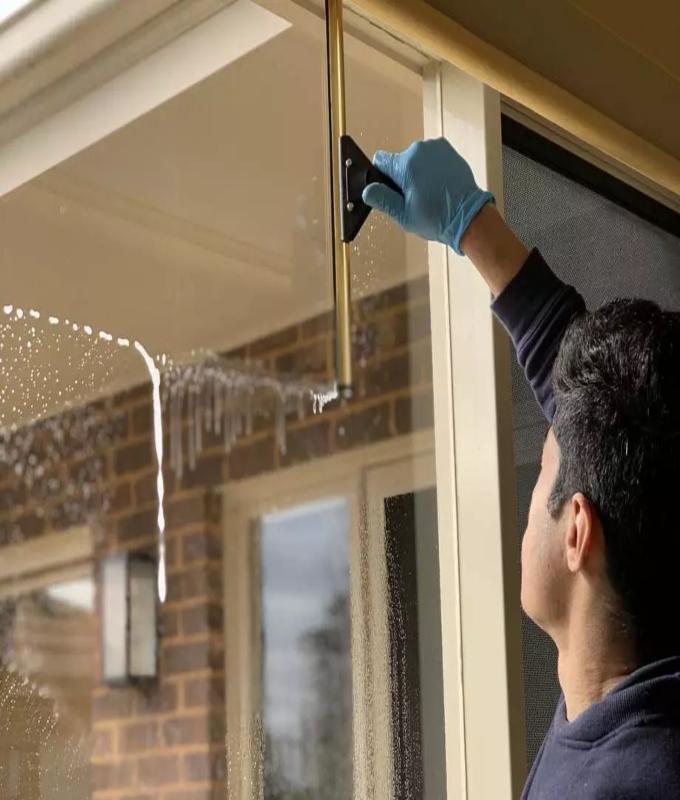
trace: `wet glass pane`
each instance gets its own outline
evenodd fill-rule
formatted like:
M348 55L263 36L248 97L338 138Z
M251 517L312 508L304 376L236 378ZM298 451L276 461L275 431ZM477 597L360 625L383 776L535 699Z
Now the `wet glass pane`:
M373 214L352 248L354 395L342 402L334 396L333 292L329 260L325 41L322 17L293 3L250 3L242 0L189 32L200 44L144 81L139 92L120 91L103 116L114 121L83 148L0 198L0 661L4 667L0 706L19 709L34 682L40 702L29 722L0 739L3 797L31 800L71 797L98 800L206 800L210 798L419 796L438 800L443 772L440 675L436 516L409 512L408 525L387 526L385 498L436 490L427 247ZM348 125L364 150L405 147L423 133L422 75L360 38L347 34ZM387 567L395 535L417 549L418 581ZM154 564L154 609L145 575L105 567L122 554L136 564ZM40 627L64 656L46 658L45 639L25 635L40 610ZM44 669L74 660L72 689ZM75 601L85 573L94 596L87 610ZM420 753L410 732L414 698L419 701ZM72 117L68 133L100 130L91 120ZM410 661L408 691L395 690L405 658ZM407 611L418 615L417 636L402 618ZM220 45L200 35L217 23ZM378 487L369 476L386 465L390 467Z
M329 800L352 797L352 702L350 616L349 602L348 513L344 500L331 500L292 509L262 518L259 533L259 554L261 575L263 696L262 704L265 750L265 773L264 796L267 800L314 798Z
M0 600L0 695L3 734L0 740L0 788L2 797L11 800L67 800L83 800L90 797L90 765L89 738L93 691L96 684L97 632L94 603L94 582L91 576L53 582L43 576L39 580L41 587L18 592Z

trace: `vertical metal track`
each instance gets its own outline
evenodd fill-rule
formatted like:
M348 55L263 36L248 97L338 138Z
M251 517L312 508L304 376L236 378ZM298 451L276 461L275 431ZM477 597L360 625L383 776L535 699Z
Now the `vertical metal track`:
M336 342L336 377L338 393L342 396L350 396L352 391L351 303L350 265L349 245L342 240L342 223L343 201L341 184L340 139L346 131L342 0L325 0L327 46L329 123L331 168L331 202L333 241L332 250L334 281Z

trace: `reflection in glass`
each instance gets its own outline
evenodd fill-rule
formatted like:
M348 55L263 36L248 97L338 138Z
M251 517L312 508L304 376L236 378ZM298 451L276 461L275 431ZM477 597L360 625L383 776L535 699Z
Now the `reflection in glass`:
M352 778L351 727L352 712L348 550L348 514L345 500L330 500L263 517L260 527L261 588L263 668L262 710L265 747L264 796L266 800L338 800L351 797Z
M85 800L91 796L89 740L92 692L95 684L96 636L94 609L94 581L88 577L52 582L40 589L9 597L0 602L0 713L2 721L2 734L0 738L0 796L5 800Z

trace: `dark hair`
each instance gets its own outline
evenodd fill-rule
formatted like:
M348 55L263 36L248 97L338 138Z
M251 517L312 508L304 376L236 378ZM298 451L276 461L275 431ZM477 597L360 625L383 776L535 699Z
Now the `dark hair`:
M595 311L576 316L567 330L552 372L556 406L553 428L560 451L559 471L549 501L549 511L556 517L572 494L580 491L593 503L603 526L609 580L620 601L623 620L634 639L640 663L680 653L680 515L680 313L663 311L655 304L644 300L616 300Z

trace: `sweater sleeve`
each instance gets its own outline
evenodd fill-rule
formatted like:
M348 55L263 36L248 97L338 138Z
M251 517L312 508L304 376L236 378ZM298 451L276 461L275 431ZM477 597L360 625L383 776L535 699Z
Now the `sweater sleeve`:
M574 288L563 283L550 269L538 251L534 248L519 272L492 303L492 310L509 334L513 343L519 363L547 420L552 423L555 410L552 382L552 369L565 331L574 316L586 310L584 300Z

